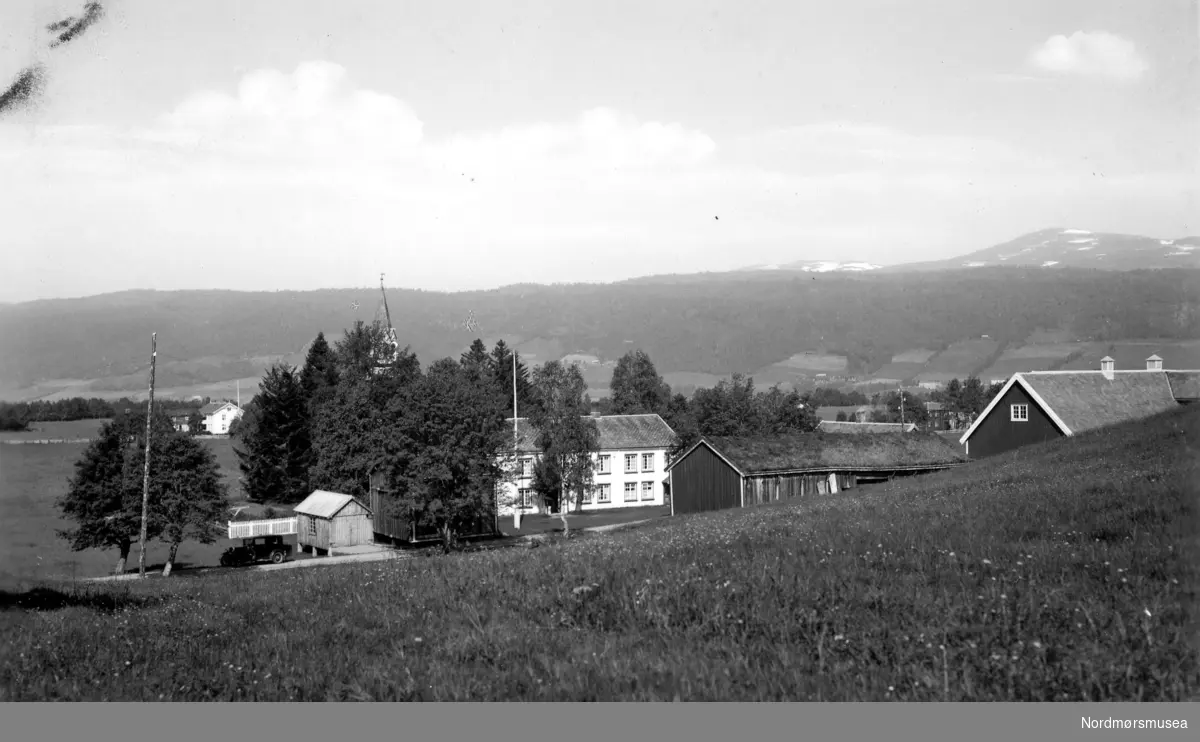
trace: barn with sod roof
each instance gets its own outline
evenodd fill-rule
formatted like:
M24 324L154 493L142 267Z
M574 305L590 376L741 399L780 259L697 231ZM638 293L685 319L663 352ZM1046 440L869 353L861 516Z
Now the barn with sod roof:
M1161 357L1146 358L1146 369L1116 370L1110 357L1102 359L1100 370L1060 371L1040 371L1014 374L962 436L959 441L970 458L990 456L1026 446L1153 415L1200 399L1200 370L1163 370Z
M704 437L667 467L673 514L746 507L775 501L834 493L863 484L946 469L964 464L967 457L937 434L918 432L851 435L819 432L755 437Z

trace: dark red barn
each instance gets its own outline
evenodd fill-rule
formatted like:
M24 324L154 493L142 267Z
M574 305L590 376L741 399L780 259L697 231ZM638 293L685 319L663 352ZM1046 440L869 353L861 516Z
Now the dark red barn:
M1114 370L1111 358L1105 357L1099 371L1040 371L1015 374L1006 384L959 440L967 454L973 458L989 456L1021 447L1153 415L1200 398L1200 371L1164 371L1154 363L1157 357L1147 358L1147 369Z

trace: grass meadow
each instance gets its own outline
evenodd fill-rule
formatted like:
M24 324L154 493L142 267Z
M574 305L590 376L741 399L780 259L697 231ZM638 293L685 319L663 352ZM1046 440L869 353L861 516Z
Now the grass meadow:
M0 444L0 588L13 588L33 580L94 577L111 573L117 558L116 550L72 552L65 541L56 537L55 531L70 525L60 518L53 502L67 490L75 465L86 449L87 443ZM202 443L214 451L234 504L245 503L239 483L237 461L229 439L202 439ZM222 551L236 542L223 539L212 545L184 542L177 556L177 568L217 565ZM34 433L34 438L92 435L103 421L73 421L65 423L37 423L55 434ZM147 549L147 566L160 569L167 556L167 546L152 542ZM127 568L137 569L136 545Z
M1180 409L1153 419L972 463L958 470L761 508L668 518L608 534L586 534L533 549L516 549L275 572L241 572L78 588L50 584L0 597L0 701L47 700L203 701L468 700L1180 701L1197 698L1195 590L1200 551L1195 481L1199 409Z

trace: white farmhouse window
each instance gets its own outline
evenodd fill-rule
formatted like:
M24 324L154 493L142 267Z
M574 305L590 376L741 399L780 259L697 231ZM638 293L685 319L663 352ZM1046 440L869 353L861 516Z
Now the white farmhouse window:
M532 488L519 488L518 507L520 509L530 509L532 504Z
M1024 404L1013 404L1010 409L1011 411L1010 420L1016 422L1021 422L1028 421L1028 405Z
M637 491L637 482L626 482L624 486L624 502L636 502L638 498Z
M602 474L611 474L611 455L599 455L598 458L597 469L597 473Z
M521 460L521 476L525 478L531 477L533 473L533 461L529 458L525 458Z
M624 458L625 463L624 468L625 473L637 473L637 454L626 454Z
M585 487L582 500L583 504L592 504L594 496L595 491L596 487Z
M651 481L642 482L641 500L645 501L654 499L654 483Z
M644 453L642 456L642 471L652 471L654 468L654 461L655 455L652 453Z
M599 503L607 503L611 502L611 485L606 483L598 485L598 491L597 495Z

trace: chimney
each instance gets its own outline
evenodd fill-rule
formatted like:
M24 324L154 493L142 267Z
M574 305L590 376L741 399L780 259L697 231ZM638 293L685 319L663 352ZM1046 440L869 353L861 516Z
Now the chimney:
M1156 354L1146 358L1146 370L1162 370L1163 359Z
M1109 380L1112 380L1114 376L1114 359L1108 356L1101 359L1101 370L1105 378Z

